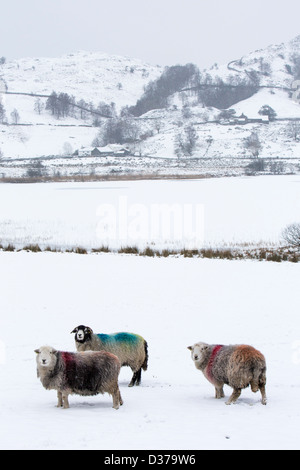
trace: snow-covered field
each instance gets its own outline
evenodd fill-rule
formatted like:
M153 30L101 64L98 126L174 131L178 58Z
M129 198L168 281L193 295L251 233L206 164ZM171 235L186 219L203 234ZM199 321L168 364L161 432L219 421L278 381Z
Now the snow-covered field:
M299 424L300 416L299 393L300 383L299 264L169 258L145 258L136 256L107 254L82 256L73 254L49 253L1 253L0 258L1 311L0 418L0 449L178 449L299 449ZM110 332L118 330L135 331L144 336L149 344L149 369L143 375L141 387L127 388L131 376L129 368L122 368L119 385L125 404L116 412L108 395L93 397L70 396L70 410L56 409L56 392L44 390L36 375L34 348L46 343L63 350L75 350L74 340L70 331L81 322L89 325L96 331ZM261 405L259 396L245 389L236 405L226 406L225 399L215 400L213 388L194 367L187 346L198 340L214 343L251 343L265 354L268 367L267 406ZM225 395L232 392L225 386Z
M16 248L21 248L25 245L37 243L43 248L49 247L60 249L72 248L80 246L89 249L108 245L112 249L127 245L143 247L149 244L157 249L211 246L233 245L237 243L258 243L262 244L279 243L282 230L289 224L299 221L300 205L300 176L272 176L186 180L150 181L124 181L85 183L60 183L17 185L0 184L0 243L4 246L11 242Z
M150 450L245 449L299 449L300 406L299 401L300 378L299 263L189 259L181 257L155 258L109 253L95 254L10 252L0 251L0 303L1 319L0 342L0 449L102 449L121 450L146 449ZM27 185L0 185L0 240L2 244L11 243L18 247L30 243L63 248L82 245L89 248L101 245L99 227L105 228L103 221L109 213L128 223L137 244L144 242L138 237L155 204L194 208L199 204L204 230L204 244L219 245L241 242L258 243L278 243L282 227L299 220L299 176L268 177L170 181L145 181ZM46 343L63 350L76 350L71 329L80 324L90 325L95 332L134 331L145 337L149 345L149 369L143 374L141 387L127 388L132 372L126 367L120 371L120 388L125 403L117 412L112 408L112 400L108 395L93 397L70 396L70 410L56 409L56 392L44 390L36 376L35 349ZM225 406L226 399L214 400L214 388L193 365L187 346L201 340L210 343L232 344L239 343L251 344L263 352L267 361L267 406L261 405L259 396L246 389L235 405ZM154 241L156 247L169 247L183 242L162 238ZM115 239L114 246L120 246L121 240ZM227 398L232 391L225 387Z

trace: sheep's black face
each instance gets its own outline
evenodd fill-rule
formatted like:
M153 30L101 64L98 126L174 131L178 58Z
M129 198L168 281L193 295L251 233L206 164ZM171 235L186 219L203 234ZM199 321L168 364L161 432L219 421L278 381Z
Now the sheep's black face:
M84 343L91 338L91 335L93 332L91 328L83 325L80 325L74 329L71 333L75 333L75 341L80 343Z

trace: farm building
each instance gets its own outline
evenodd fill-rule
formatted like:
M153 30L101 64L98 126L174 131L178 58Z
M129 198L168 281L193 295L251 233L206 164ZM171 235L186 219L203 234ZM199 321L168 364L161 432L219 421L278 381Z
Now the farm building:
M123 146L118 144L109 144L109 145L102 147L93 147L89 148L89 147L79 149L78 152L78 156L84 157L87 156L125 156L130 154L129 150Z

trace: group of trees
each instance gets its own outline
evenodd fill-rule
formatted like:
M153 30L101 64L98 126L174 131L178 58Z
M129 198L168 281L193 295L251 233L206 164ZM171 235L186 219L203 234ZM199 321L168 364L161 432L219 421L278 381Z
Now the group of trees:
M300 55L296 54L294 54L291 59L292 59L292 65L288 70L294 78L296 80L300 79Z
M246 77L232 75L225 81L219 77L213 77L208 73L202 74L194 64L188 64L184 66L179 65L170 67L166 67L161 76L147 85L141 98L137 101L136 105L129 108L129 112L134 116L140 116L150 110L155 109L159 109L167 107L170 96L177 92L188 91L195 97L196 101L207 107L211 106L220 109L225 109L242 100L249 98L258 91L260 79L259 74L254 71L249 72Z
M129 108L129 112L134 116L140 116L150 110L165 108L168 103L168 97L186 87L195 87L198 71L197 67L193 64L188 64L184 66L178 65L165 68L161 76L147 85L141 98L137 101L136 105Z
M57 94L54 90L47 100L46 105L46 110L50 111L52 115L59 119L59 118L64 117L70 116L71 112L72 112L75 101L74 97L70 96L66 93L61 93Z
M113 103L108 104L101 101L96 108L93 103L89 103L82 99L78 101L76 101L75 97L65 93L57 93L53 91L46 101L45 109L58 119L68 117L73 117L84 120L93 115L93 123L95 126L99 125L100 119L102 117L111 118L116 115L115 104ZM40 115L44 108L43 103L39 97L35 102L35 109Z
M199 73L198 90L198 102L207 107L211 106L220 109L227 109L238 102L249 98L255 94L258 90L259 82L258 76L254 72L247 78L243 78L239 76L230 76L226 82L219 77L215 77L214 79L208 74L201 76Z
M132 143L137 141L140 137L141 132L140 128L133 118L129 117L113 117L115 118L108 119L101 127L96 137L93 142L93 145L98 146L104 146L110 144L119 144Z

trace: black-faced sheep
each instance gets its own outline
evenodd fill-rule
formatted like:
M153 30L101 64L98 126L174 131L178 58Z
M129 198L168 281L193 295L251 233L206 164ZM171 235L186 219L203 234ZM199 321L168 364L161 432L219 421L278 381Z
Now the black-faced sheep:
M200 342L188 347L191 352L192 359L196 368L202 371L204 375L215 387L216 392L215 397L220 398L224 397L223 385L226 384L233 388L233 392L226 404L234 403L240 395L242 390L250 385L253 392L260 390L262 398L262 404L266 405L267 401L265 389L266 381L266 364L264 356L259 351L248 345L232 345L228 346L218 345L211 345Z
M72 352L58 351L49 346L43 346L35 350L37 354L36 358L37 364L37 374L46 390L56 390L58 399L57 407L69 408L68 394L76 394L86 396L108 393L112 395L113 399L113 408L118 409L123 403L120 393L118 383L118 378L120 370L120 362L115 355L105 352L91 352L76 353Z
M133 376L129 384L130 387L134 385L140 385L141 379L141 373L142 369L146 372L148 364L148 346L146 341L139 335L131 333L122 332L111 334L94 334L92 329L87 326L81 325L73 329L71 333L75 333L75 342L77 351L84 351L88 350L99 351L106 351L116 355L119 359L121 363L121 366L129 366L132 370Z

